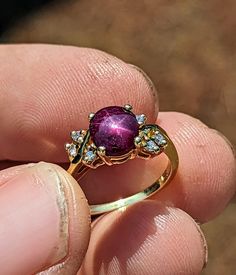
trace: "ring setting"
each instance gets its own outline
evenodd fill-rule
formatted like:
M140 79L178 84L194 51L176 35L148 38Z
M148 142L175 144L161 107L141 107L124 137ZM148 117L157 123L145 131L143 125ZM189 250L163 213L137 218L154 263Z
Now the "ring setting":
M79 180L90 169L95 169L103 165L108 165L121 164L131 159L137 158L149 159L155 157L164 152L169 160L168 164L161 177L146 189L131 196L112 202L95 205L90 206L92 216L106 212L125 206L129 205L144 199L154 194L168 183L173 177L176 172L178 165L178 156L174 145L164 130L159 126L155 124L146 124L146 117L144 114L136 115L132 112L132 106L127 103L124 107L118 106L110 106L102 109L95 113L90 113L88 117L89 119L89 128L86 130L73 130L71 133L72 142L65 145L65 148L68 154L70 162L70 166L67 171Z

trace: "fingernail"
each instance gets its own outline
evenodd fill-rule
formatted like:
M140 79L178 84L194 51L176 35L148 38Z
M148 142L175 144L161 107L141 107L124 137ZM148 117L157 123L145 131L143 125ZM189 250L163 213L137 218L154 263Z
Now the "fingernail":
M65 178L56 170L54 166L46 163L40 163L27 169L22 173L11 179L2 186L0 192L0 215L1 219L0 228L0 237L1 249L4 253L0 258L1 274L27 274L33 270L36 273L47 267L54 265L63 259L67 255L68 247L68 208L64 189L65 183Z
M139 67L135 65L131 64L128 65L130 66L139 72L145 79L149 87L154 99L155 103L155 107L157 114L159 110L159 103L158 94L155 86L153 82L147 74Z
M208 260L208 248L206 240L203 232L199 224L196 223L196 225L197 231L198 231L202 242L203 250L203 265L202 269L204 269L206 267Z

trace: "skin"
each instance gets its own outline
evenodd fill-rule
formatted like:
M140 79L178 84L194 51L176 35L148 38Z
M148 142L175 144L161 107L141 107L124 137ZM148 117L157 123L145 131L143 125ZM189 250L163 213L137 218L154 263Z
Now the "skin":
M104 274L152 274L199 274L207 261L207 245L199 224L210 220L217 216L226 206L235 193L235 157L232 147L225 137L196 119L182 113L162 112L158 114L159 106L156 90L148 77L139 69L103 52L96 50L62 46L38 45L0 46L0 116L1 120L0 153L1 164L0 179L0 265L2 274L77 274L81 275ZM105 106L114 105L123 105L129 102L133 107L135 113L146 113L149 123L157 123L167 131L175 144L179 154L180 164L176 177L165 189L150 199L126 208L101 216L93 222L90 231L90 219L87 199L91 202L110 200L117 196L135 192L154 179L163 165L163 159L157 158L153 161L134 160L119 166L105 167L91 172L79 184L58 165L68 161L62 144L69 140L68 133L72 130L87 128L88 124L87 115Z

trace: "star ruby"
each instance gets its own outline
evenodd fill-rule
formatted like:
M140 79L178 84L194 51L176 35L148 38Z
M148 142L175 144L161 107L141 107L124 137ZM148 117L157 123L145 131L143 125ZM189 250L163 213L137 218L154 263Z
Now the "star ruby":
M138 134L139 129L139 125L135 116L132 112L128 111L121 107L115 106L111 106L102 109L97 112L90 122L90 127L89 127L92 139L97 147L102 146L106 147L106 155L111 156L119 156L123 155L127 153L131 150L135 148L134 139Z

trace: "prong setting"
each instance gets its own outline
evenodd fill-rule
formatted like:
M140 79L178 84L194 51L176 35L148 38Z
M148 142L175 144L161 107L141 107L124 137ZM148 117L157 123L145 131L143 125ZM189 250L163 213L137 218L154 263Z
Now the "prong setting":
M71 144L67 143L65 145L65 149L68 150L69 150L69 149L71 146Z
M82 144L84 140L82 136L80 137L79 137L77 141L78 141L79 144Z
M139 136L135 137L135 140L134 141L136 146L139 146L141 144L142 138Z
M95 115L94 113L90 113L88 116L90 122L92 119Z
M104 146L99 146L97 149L99 155L105 156L106 154L106 150Z
M124 104L124 109L128 111L131 111L132 110L132 106L130 104L126 104L125 106Z

